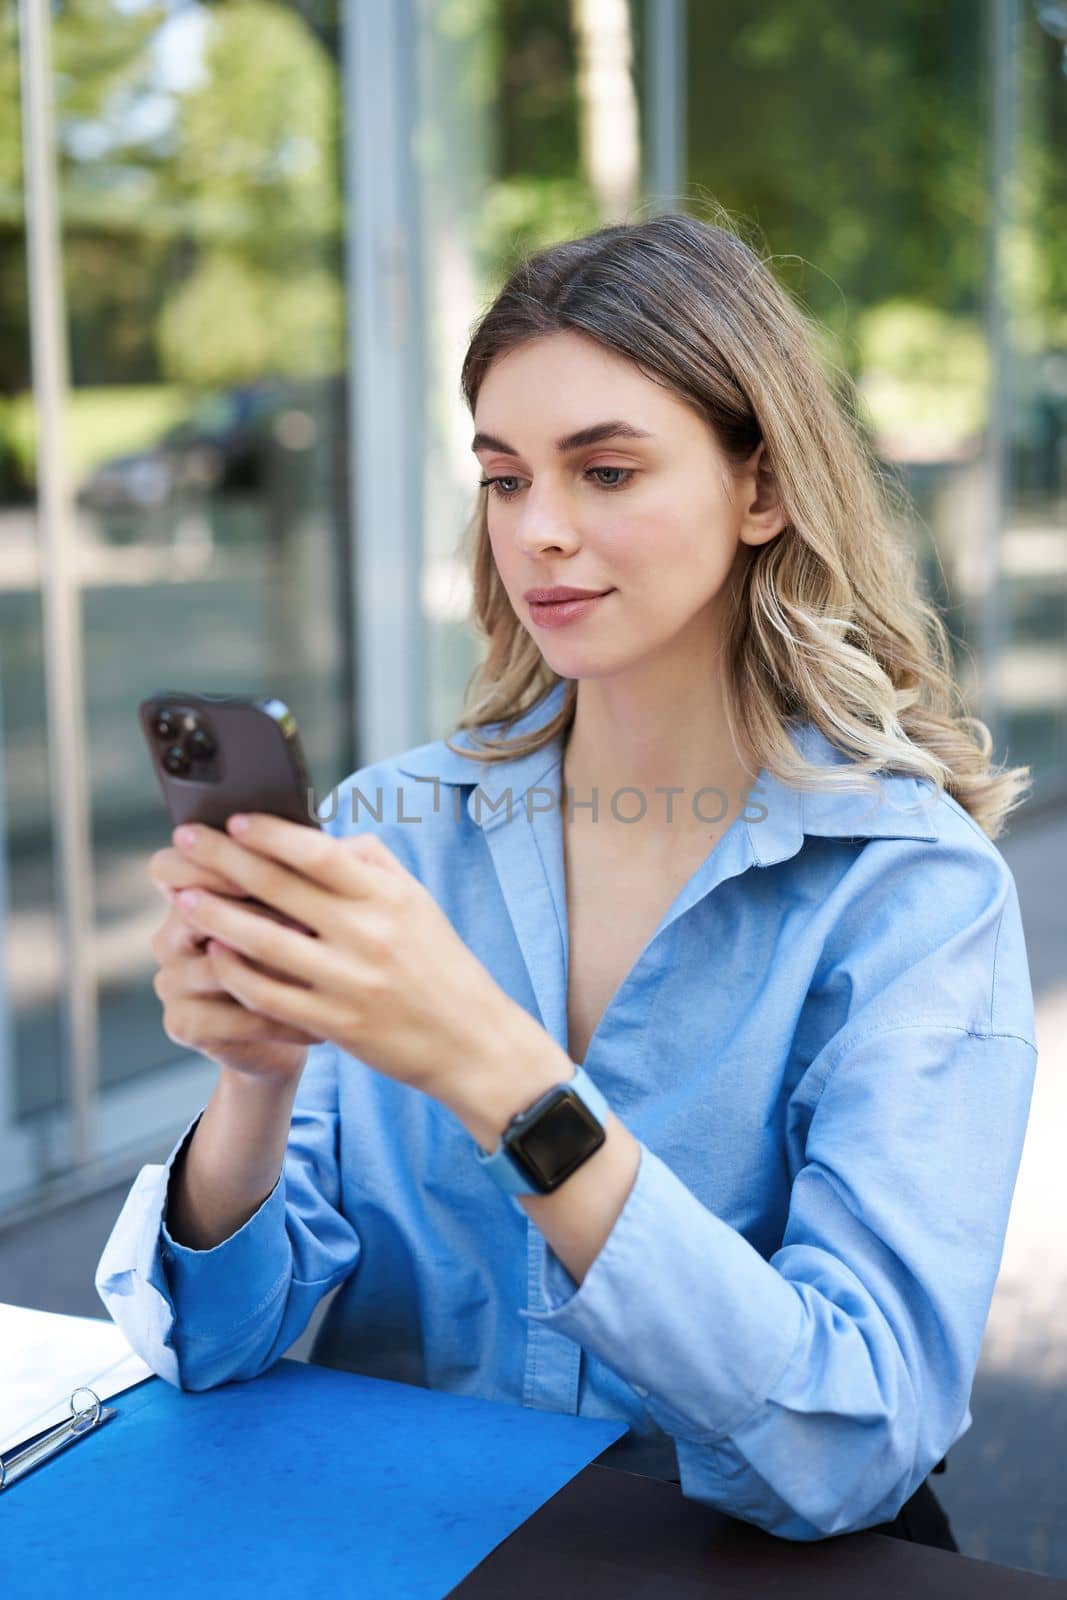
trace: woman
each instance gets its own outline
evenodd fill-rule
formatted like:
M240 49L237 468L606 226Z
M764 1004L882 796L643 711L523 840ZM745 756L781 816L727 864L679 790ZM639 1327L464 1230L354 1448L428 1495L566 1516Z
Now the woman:
M220 1063L218 1086L165 1165L143 1168L99 1263L97 1290L138 1351L168 1382L194 1390L262 1372L291 1347L325 1293L340 1286L319 1332L314 1359L365 1373L550 1409L626 1418L630 1429L606 1459L680 1482L684 1493L786 1538L807 1541L868 1527L957 1548L926 1478L972 1423L968 1403L1020 1160L1035 1067L1033 1003L1014 881L993 841L1028 774L991 766L989 730L963 713L945 635L889 525L893 506L859 429L822 374L811 329L753 251L724 224L667 214L546 248L519 265L476 327L462 372L481 478L472 552L474 615L488 646L455 736L361 769L322 805L323 833L259 814L185 832L151 860L154 880L175 902L154 943L166 1033ZM235 903L250 894L276 909L273 919ZM561 586L596 598L552 604Z

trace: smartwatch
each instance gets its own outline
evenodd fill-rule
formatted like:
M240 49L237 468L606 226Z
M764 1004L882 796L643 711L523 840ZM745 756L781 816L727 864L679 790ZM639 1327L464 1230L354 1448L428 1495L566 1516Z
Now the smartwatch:
M580 1066L571 1080L550 1089L525 1110L511 1119L495 1152L487 1152L477 1147L477 1160L507 1195L542 1194L553 1192L606 1141L605 1124L609 1109L606 1100Z

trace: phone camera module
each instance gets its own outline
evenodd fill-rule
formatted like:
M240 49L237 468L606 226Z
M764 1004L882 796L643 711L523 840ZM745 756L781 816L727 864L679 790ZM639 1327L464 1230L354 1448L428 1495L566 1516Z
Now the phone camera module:
M165 752L162 758L162 763L167 772L175 776L183 776L187 774L191 765L189 757L180 745L174 745Z
M221 778L219 743L209 720L195 703L183 703L180 697L164 700L161 696L151 710L146 724L158 743L157 757L163 773L173 778L199 784L216 783Z

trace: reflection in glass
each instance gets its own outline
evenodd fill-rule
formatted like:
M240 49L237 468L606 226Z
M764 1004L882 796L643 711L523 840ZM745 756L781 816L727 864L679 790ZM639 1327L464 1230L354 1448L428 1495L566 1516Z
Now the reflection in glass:
M295 711L317 788L323 792L350 768L344 506L346 473L336 23L333 6L300 8L253 0L216 6L75 0L54 15L54 50L72 382L70 434L80 561L100 1007L100 1088L170 1065L179 1052L163 1031L149 939L168 909L146 874L148 855L169 843L169 825L136 721L136 703L156 688L283 697Z
M435 736L451 727L483 644L467 626L469 594L465 534L477 504L477 463L470 451L471 419L459 393L459 372L470 329L480 310L503 281L517 252L591 229L639 201L640 150L635 82L639 68L631 34L637 6L477 0L461 7L420 0L418 11L420 125L417 143L424 256L434 267L426 276L424 317L431 395L426 414L424 563L422 605L429 632L429 719Z
M1006 520L1002 551L1007 638L999 687L1013 760L1030 762L1040 776L1034 796L1067 785L1067 258L1067 168L1062 155L1067 144L1067 78L1063 71L1067 13L1062 6L1020 10L1017 31L1014 138L1009 149L1010 195L1004 242L1005 283L1007 455Z
M47 719L43 619L38 542L34 420L30 399L31 369L17 15L14 0L1 0L0 11L0 457L0 852L0 1153L11 1151L0 1172L0 1194L28 1183L34 1175L23 1170L21 1132L33 1126L33 1113L65 1100L62 1013L64 975L57 913L54 846L48 782Z
M956 652L958 674L973 703L990 705L999 760L1033 764L1034 796L1065 783L1067 688L1065 452L1067 341L1063 316L1067 173L1062 157L1067 109L1061 34L1051 25L1063 7L885 0L859 7L813 0L759 0L742 8L689 6L690 72L689 175L762 229L778 273L830 332L829 358L856 379L878 454L911 495L919 519L904 530L916 545L929 590L943 612ZM998 434L1001 413L1007 424L1006 506ZM994 228L1004 281L990 282ZM990 347L990 330L1002 317L1006 349ZM1002 84L1009 110L997 109Z

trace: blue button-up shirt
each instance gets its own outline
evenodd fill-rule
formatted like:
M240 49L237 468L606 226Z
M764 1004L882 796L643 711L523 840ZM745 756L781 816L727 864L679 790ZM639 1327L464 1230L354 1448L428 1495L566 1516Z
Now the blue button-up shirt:
M287 1352L326 1293L340 1285L319 1331L313 1359L363 1373L533 1407L626 1419L630 1431L602 1459L680 1482L683 1494L791 1540L811 1540L888 1521L973 1421L968 1402L999 1265L1037 1064L1033 1002L1015 884L999 851L954 800L905 775L880 775L880 794L794 790L763 769L740 812L677 895L604 1012L582 1064L642 1148L635 1185L580 1287L524 1212L476 1164L471 1136L443 1105L326 1043L309 1050L280 1179L250 1220L213 1250L180 1246L165 1227L168 1174L200 1117L191 1121L167 1163L141 1169L97 1266L97 1293L136 1351L168 1382L190 1391L258 1375ZM371 828L432 893L494 980L566 1050L568 948L558 739L528 756L482 767L434 742L355 772L319 808L334 837ZM847 760L808 722L789 726L806 758L828 768ZM516 730L541 725L560 709L562 680Z

